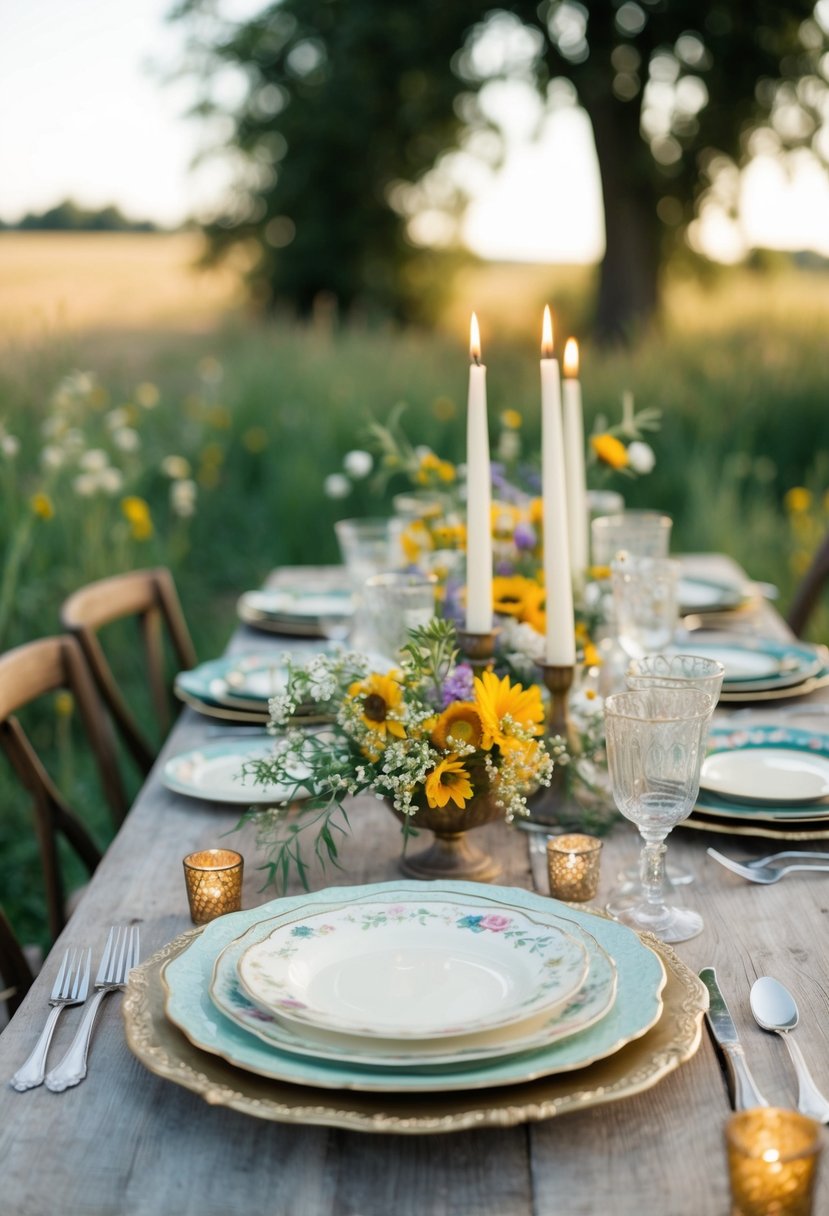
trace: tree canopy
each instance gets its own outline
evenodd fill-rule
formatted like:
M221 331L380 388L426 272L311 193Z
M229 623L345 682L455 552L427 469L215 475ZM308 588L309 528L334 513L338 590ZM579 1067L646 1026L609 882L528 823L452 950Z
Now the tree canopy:
M433 202L448 211L461 209L469 189L462 172L435 174L435 166L486 126L479 98L488 83L517 77L531 82L547 106L563 97L561 81L591 119L602 180L607 244L597 308L597 328L603 336L624 336L652 315L657 303L660 270L703 201L736 177L736 168L757 150L807 147L826 162L829 64L828 0L746 0L738 5L726 0L562 0L513 0L493 9L477 0L418 0L276 0L251 19L225 25L200 0L185 0L175 15L191 22L193 65L208 83L200 113L223 113L238 170L234 200L208 229L215 254L241 242L250 246L254 295L267 306L283 299L307 312L320 292L335 296L344 309L359 307L410 317L418 312L411 267L426 254L413 248L405 228L428 182ZM230 66L244 82L241 97L222 107L209 85Z

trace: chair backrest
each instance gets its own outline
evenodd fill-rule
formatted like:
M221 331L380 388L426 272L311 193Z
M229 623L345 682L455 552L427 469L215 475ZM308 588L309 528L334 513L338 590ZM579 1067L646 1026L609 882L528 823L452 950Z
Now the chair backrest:
M0 906L0 1001L5 1002L7 1014L10 1018L15 1012L33 981L33 974L24 954L3 911Z
M829 578L829 532L814 557L810 566L797 588L787 616L787 623L797 637L802 637L809 619L817 604L824 586Z
M72 810L50 777L17 718L16 712L48 693L65 690L73 694L99 773L103 789L116 827L123 820L128 804L117 762L113 731L96 692L79 644L69 635L35 640L0 655L0 742L21 782L32 796L46 895L49 926L54 939L65 925L64 888L58 854L58 838L64 838L91 874L102 856L90 833L78 815Z
M100 693L115 722L130 753L144 773L150 772L157 750L146 738L118 685L97 634L104 625L132 616L137 617L144 643L147 674L154 707L162 732L169 728L172 706L170 683L165 677L162 626L166 626L180 669L190 669L197 663L195 653L172 576L167 569L132 571L91 583L72 594L61 608L61 626L78 639Z

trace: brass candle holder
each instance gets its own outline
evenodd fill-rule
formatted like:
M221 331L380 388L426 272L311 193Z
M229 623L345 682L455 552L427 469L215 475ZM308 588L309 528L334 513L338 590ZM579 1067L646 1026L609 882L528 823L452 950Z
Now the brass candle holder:
M238 852L222 849L209 849L193 853L182 859L191 918L194 924L205 924L224 914L240 910L244 860Z
M817 1122L794 1111L770 1107L741 1111L729 1119L725 1132L732 1200L731 1216L811 1216L818 1160L821 1149L821 1129Z
M494 656L495 646L498 631L494 629L484 633L467 631L459 628L457 632L457 638L463 660L471 666L477 675L490 667Z
M569 795L566 766L558 763L554 767L550 785L539 789L537 793L528 799L529 817L514 820L517 827L530 831L546 831L555 827L561 828L574 818L575 804ZM570 755L575 754L577 741L569 716L569 691L573 683L575 672L575 666L541 664L543 682L551 694L547 722L547 735L549 741L559 738L564 742Z
M577 832L551 838L547 843L547 854L550 894L555 898L572 902L584 902L594 898L598 888L602 842L594 837Z

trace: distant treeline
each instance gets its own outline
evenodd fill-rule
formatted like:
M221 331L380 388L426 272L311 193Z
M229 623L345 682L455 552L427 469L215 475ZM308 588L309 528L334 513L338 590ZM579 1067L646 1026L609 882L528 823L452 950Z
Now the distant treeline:
M6 223L0 219L0 229L26 231L152 232L159 231L158 226L152 222L132 220L125 216L117 206L112 205L96 210L85 209L68 199L61 203L41 213L28 213L16 223Z

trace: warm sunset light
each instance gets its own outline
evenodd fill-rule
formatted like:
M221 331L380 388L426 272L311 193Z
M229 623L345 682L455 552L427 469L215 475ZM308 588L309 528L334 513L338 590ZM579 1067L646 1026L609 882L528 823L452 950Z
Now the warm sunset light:
M571 337L566 340L563 359L563 373L566 377L573 378L577 378L579 371L579 355L578 342Z
M545 306L542 333L542 358L548 359L553 357L553 330L551 313L548 305Z
M474 363L479 364L481 360L481 345L479 327L476 314L473 312L471 317L470 332L470 358Z

